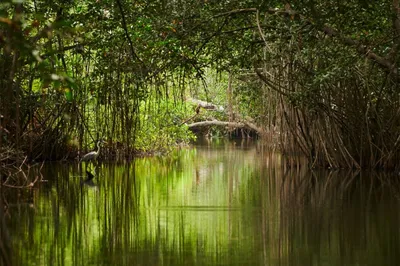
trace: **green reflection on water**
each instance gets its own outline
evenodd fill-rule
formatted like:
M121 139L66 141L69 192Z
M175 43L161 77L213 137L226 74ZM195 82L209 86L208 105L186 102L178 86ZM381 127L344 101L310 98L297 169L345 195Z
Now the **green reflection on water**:
M85 169L71 164L49 164L41 170L46 181L37 189L25 191L28 195L15 196L15 191L4 191L9 205L4 217L13 244L11 258L19 265L365 265L397 265L400 244L398 204L399 186L397 180L389 176L344 172L310 172L304 169L286 169L284 159L280 155L266 152L252 144L223 143L211 146L204 145L191 149L179 150L167 157L141 158L129 164L103 164L97 168L93 186L81 185Z

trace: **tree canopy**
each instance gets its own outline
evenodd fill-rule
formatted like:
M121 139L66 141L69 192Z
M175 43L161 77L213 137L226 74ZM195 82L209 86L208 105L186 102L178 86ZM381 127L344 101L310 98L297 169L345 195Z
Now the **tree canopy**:
M93 146L97 139L106 138L110 157L128 157L138 152L164 150L177 143L188 143L193 136L188 127L189 119L195 117L189 122L217 121L249 125L265 138L272 141L288 154L301 152L308 157L310 166L372 168L395 168L399 154L399 79L400 9L398 0L388 1L353 0L344 2L327 0L299 1L211 1L133 1L119 0L75 1L7 0L0 4L0 45L1 58L0 83L1 147L25 152L33 159L60 159L66 156L73 157L84 147ZM197 117L194 105L185 99L193 97L224 107L224 111L211 113L203 111Z

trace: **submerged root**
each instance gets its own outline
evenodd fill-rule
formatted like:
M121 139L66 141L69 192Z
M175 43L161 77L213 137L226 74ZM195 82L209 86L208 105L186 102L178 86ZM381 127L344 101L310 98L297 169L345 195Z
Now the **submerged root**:
M27 163L27 156L24 156L23 152L9 147L3 147L0 151L0 174L1 178L0 185L5 187L14 188L23 188L32 187L41 179L38 174L32 178L30 174L31 165ZM43 166L43 162L40 168L40 170Z

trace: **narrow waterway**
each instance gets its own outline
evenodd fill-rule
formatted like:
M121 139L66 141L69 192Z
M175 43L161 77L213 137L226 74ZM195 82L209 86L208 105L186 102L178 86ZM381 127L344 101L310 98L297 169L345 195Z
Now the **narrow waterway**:
M3 198L7 207L4 213L5 229L11 243L10 258L18 265L303 265L397 265L400 260L400 193L399 176L383 173L374 173L347 171L311 171L302 168L289 169L281 155L264 151L254 143L221 141L176 151L166 157L140 158L129 164L104 163L97 166L72 163L47 164L41 170L44 181L34 188L21 191L3 189ZM86 166L96 176L91 182L81 183L86 176Z

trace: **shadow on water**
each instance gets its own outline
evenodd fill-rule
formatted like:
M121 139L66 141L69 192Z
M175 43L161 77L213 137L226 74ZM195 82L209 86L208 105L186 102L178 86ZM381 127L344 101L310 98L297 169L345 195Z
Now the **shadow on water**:
M399 200L400 186L398 177L382 173L329 171L309 171L303 168L287 169L283 159L279 154L269 153L258 148L252 143L234 143L213 144L206 143L193 149L179 150L166 157L142 158L128 164L100 164L93 172L83 174L76 164L48 164L42 170L42 174L48 181L33 189L19 191L3 189L3 200L1 233L3 264L31 265L273 265L397 265L400 247L399 218ZM3 249L4 243L9 243L11 238L10 250Z

